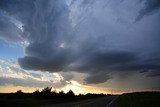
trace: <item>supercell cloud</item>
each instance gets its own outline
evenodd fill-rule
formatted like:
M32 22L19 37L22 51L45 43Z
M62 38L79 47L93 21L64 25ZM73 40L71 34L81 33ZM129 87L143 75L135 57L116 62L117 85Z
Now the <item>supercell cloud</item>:
M132 74L133 72L146 73L151 77L159 76L160 68L160 36L160 4L159 0L115 0L117 1L109 0L63 0L0 0L0 39L10 42L21 43L27 41L28 45L25 45L25 50L26 54L23 58L19 58L18 60L21 67L27 70L38 70L52 72L69 72L73 71L76 72L87 73L88 77L84 79L86 83L93 84L103 83L112 78L113 72L118 74L122 72L128 72ZM140 72L145 70L147 72Z
M138 21L144 17L144 16L148 15L153 14L159 10L160 8L160 1L158 0L151 0L153 1L149 0L143 0L145 1L141 0L141 3L143 1L144 2L144 6L139 12L139 14L136 19Z

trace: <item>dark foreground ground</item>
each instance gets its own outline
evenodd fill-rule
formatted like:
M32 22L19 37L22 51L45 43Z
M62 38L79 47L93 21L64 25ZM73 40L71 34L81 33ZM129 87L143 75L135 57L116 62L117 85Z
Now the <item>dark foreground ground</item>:
M117 105L119 105L119 107L160 107L160 92L135 92L137 93L132 93L124 94L120 95L118 99L117 100Z
M83 99L72 98L68 99L61 99L61 101L51 100L42 100L36 101L38 100L32 100L32 101L28 99L24 100L23 99L21 100L16 100L1 102L1 107L115 107L114 102L118 97L119 96L106 96L104 97L99 97L95 98Z
M0 94L0 107L99 107L106 107L107 104L111 105L110 102L111 102L117 98L117 96L109 95L99 94L95 94L79 95L79 96L67 94L57 94L50 92L52 93L39 93L38 95L33 93L16 93L4 94Z
M115 107L114 102L118 97L119 96L108 96L104 97L96 98L85 100L74 102L63 103L57 104L55 104L43 106L40 107Z
M131 93L119 95L120 96L114 95L105 95L97 96L93 95L85 96L79 96L60 98L48 98L50 99L38 98L31 97L23 98L18 98L14 99L9 97L10 98L4 97L7 95L3 94L0 94L0 106L3 107L160 107L160 92L140 92L136 93Z

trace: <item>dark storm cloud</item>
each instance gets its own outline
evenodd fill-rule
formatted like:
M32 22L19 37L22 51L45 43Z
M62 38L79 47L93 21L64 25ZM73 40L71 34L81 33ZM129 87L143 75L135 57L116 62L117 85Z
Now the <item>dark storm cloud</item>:
M144 69L139 72L141 73L145 73L149 71L145 69Z
M101 72L93 74L90 75L86 78L85 79L86 83L89 84L96 84L103 83L112 78L109 76L109 75L101 73Z
M136 60L136 56L132 53L128 52L119 52L115 51L111 52L103 52L97 51L99 52L92 53L88 53L88 56L84 57L85 58L80 59L80 61L77 65L77 67L75 64L73 68L76 70L77 68L77 70L81 70L82 72L84 71L86 72L92 70L93 73L95 70L95 72L103 70L101 71L103 71L111 69L117 69L116 67L122 66L121 65L121 64L123 65L128 64L135 61Z
M159 77L160 75L160 74L159 70L146 70L143 72L139 72L145 74L147 78L148 77Z
M19 62L21 66L25 69L30 70L40 70L54 72L62 71L65 67L66 66L67 66L69 62L66 61L64 57L62 57L58 56L53 59L45 60L44 60L40 58L38 58L26 56L27 57L21 58L20 57Z
M74 74L72 73L64 72L59 73L61 74L63 78L67 81L70 81L73 77L74 79Z
M1 3L2 7L1 8L10 14L12 14L24 24L23 29L24 27L24 31L22 35L23 37L29 40L30 45L26 48L26 52L28 56L18 61L23 63L21 65L25 68L38 70L39 69L47 70L52 71L48 69L54 68L56 70L61 68L59 67L63 67L66 63L68 52L64 50L59 48L62 42L69 40L70 38L68 34L70 26L69 27L68 12L67 5L62 1L55 0L53 1L48 1L50 0L45 1L41 0L42 1L29 1L25 0L19 1L20 0L15 1L9 1L11 0L6 1L2 1ZM41 66L43 65L44 67Z
M160 77L160 72L153 72L151 73L150 73L146 76L149 77Z
M5 20L0 20L0 28L2 25L2 32L4 36L8 29L10 31L15 31L15 38L18 38L19 36L29 42L29 44L25 49L26 55L18 60L22 68L29 70L39 70L53 72L68 72L73 71L77 72L88 73L89 76L85 79L86 83L102 83L112 78L112 76L110 73L114 71L118 73L125 71L130 72L146 70L150 70L155 71L160 70L160 56L152 55L155 53L160 54L159 47L153 43L153 38L156 36L153 34L159 35L158 26L154 29L143 28L147 25L131 25L130 22L133 22L134 18L130 18L130 9L127 8L134 2L130 0L125 2L121 0L119 1L107 1L108 5L102 8L103 0L94 2L93 1L85 0L81 1L77 0L73 2L68 6L65 0L1 0L0 5L1 11L5 13L5 15L1 14L0 18ZM137 18L138 21L145 16L155 11L159 8L159 1L155 0L150 1L148 0L145 3L145 8L140 10L139 16ZM14 25L18 22L12 21L3 17L11 17L18 21L22 23L22 29L19 34L19 28ZM91 6L92 4L92 8L86 8L84 12L82 11L85 6ZM80 9L76 10L78 7L76 2L80 2L79 4ZM118 18L120 20L125 23L116 22ZM153 27L156 22L153 21ZM160 40L160 37L155 40ZM3 36L6 40L7 37ZM125 14L126 10L128 13ZM74 8L74 3L76 5ZM12 39L8 36L8 38ZM137 16L133 15L135 17Z
M153 13L157 12L160 8L160 0L140 0L142 1L140 2L145 1L144 6L144 8L140 10L139 14L136 19L136 21L137 21L141 20L144 16L153 14Z

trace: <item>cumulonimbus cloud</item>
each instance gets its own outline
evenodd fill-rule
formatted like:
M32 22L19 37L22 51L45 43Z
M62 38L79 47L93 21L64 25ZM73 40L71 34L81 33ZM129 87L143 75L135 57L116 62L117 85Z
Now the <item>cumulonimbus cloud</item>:
M141 20L144 16L150 15L154 13L160 9L160 1L158 0L141 0L141 2L144 1L145 3L143 4L145 4L143 8L139 11L139 14L135 20L137 21Z
M19 63L22 68L29 70L39 70L53 72L61 72L59 71L68 72L72 71L79 72L88 73L90 76L84 80L88 83L102 83L113 77L109 73L113 71L121 72L126 71L130 72L139 71L146 69L156 70L160 70L159 60L160 56L157 55L160 51L157 47L157 44L154 44L153 41L154 36L147 33L150 29L144 29L144 25L131 25L130 20L134 21L134 19L130 18L130 11L126 5L131 5L130 0L126 2L118 1L109 1L107 6L101 3L106 0L96 1L92 2L83 0L81 3L79 0L72 2L68 5L65 0L6 0L1 0L0 5L1 11L5 12L9 17L12 17L22 23L22 30L20 30L20 37L29 42L29 45L25 48L26 54L23 58L19 58ZM147 0L145 4L145 8L140 10L139 16L133 15L135 17L139 20L151 12L155 11L159 8L159 4L158 0L153 0L151 1ZM0 23L3 22L6 26L2 32L6 32L8 28L8 30L15 30L16 35L18 31L14 29L20 29L13 22L1 21L0 19ZM157 27L149 33L156 35L160 34ZM134 27L132 29L132 26L140 27L140 30L136 31ZM13 28L7 27L13 24ZM157 62L152 61L156 58ZM88 6L87 10L85 6ZM1 15L1 18L5 17ZM128 24L131 28L129 29ZM157 39L160 40L159 36ZM148 37L148 39L144 38Z

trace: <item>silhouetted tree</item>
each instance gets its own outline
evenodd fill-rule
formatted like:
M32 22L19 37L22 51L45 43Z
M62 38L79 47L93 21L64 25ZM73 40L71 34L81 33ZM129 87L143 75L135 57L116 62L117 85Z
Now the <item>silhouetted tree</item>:
M69 97L74 97L75 95L73 91L71 90L69 90L66 95Z
M23 93L22 90L17 90L16 94L17 93L22 94Z
M41 93L42 99L43 97L48 99L49 97L49 99L54 98L56 97L56 93L51 91L52 89L52 87L47 87L43 89L42 89Z
M41 98L41 94L39 90L38 89L34 91L32 95L32 97Z
M36 94L39 94L40 93L39 89L36 90L32 93Z
M65 94L63 90L58 93L60 94Z
M52 87L48 87L44 88L41 92L42 93L51 93Z
M14 93L12 97L15 98L19 98L17 99L22 98L24 97L24 92L23 94L22 90L18 90L15 94Z
M22 99L28 98L26 99L31 98L35 99L33 98L40 99L50 99L65 98L72 98L76 97L83 98L90 98L104 96L104 94L93 94L89 93L85 95L79 94L80 95L75 95L73 91L71 90L70 90L66 93L64 93L64 91L57 92L56 90L52 91L52 87L47 87L43 89L41 90L43 91L39 91L38 89L36 90L32 93L23 93L22 90L19 90L15 93L6 94L6 98L11 99L20 99L24 98Z
M64 97L67 95L63 92L65 91L60 91L58 94L58 96L63 98Z

